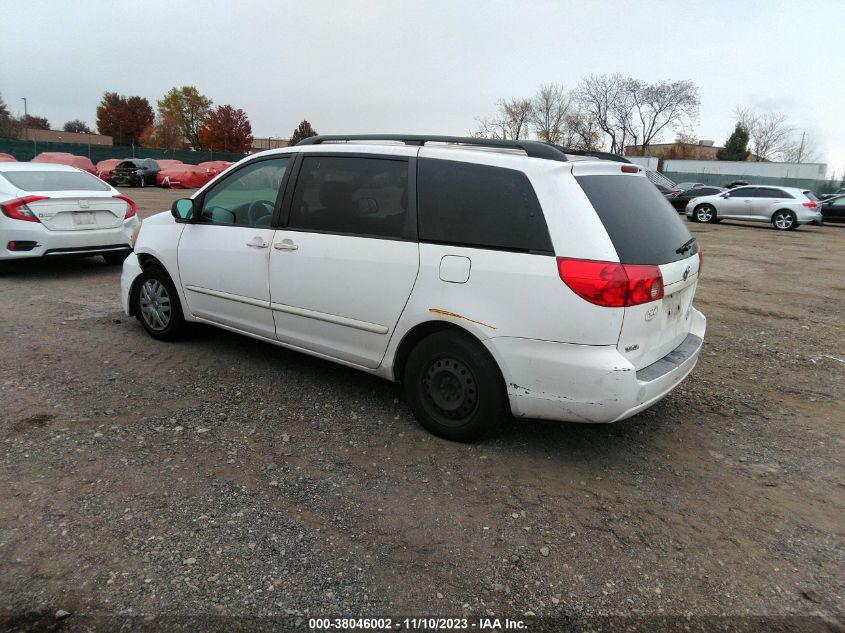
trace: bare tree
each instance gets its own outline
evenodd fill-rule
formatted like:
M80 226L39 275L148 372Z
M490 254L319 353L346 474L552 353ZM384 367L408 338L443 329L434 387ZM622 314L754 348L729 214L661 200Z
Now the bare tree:
M509 140L516 140L528 137L533 108L531 99L516 99L500 100L497 105L497 109L493 117L477 118L478 126L472 135L479 138L487 138Z
M781 158L784 162L799 163L811 163L820 161L820 153L817 147L814 137L803 130L800 135L796 133L785 145L781 153Z
M633 108L628 84L630 80L619 74L612 75L591 75L582 79L577 92L577 98L581 111L593 121L610 142L610 152L622 155L632 126L630 120Z
M753 160L760 161L786 160L794 145L795 130L788 124L786 115L770 112L760 114L751 109L737 106L734 111L737 120L749 133L750 148L753 154ZM798 154L803 152L796 146L793 153Z
M533 99L531 117L530 121L534 128L536 136L539 140L555 144L561 144L567 119L571 112L574 98L571 92L565 89L563 85L554 83L541 85Z
M639 155L644 155L648 147L666 130L683 131L697 120L700 103L699 89L692 81L666 81L650 84L640 80L630 79L623 84L632 105L631 115L627 119L628 130Z
M589 115L579 111L574 111L566 116L561 137L561 145L571 149L584 150L597 150L601 149L602 143L601 132L594 118Z

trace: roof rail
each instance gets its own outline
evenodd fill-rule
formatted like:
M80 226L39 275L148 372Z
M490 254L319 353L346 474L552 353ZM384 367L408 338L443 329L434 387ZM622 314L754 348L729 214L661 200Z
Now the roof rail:
M558 145L550 144L563 153L578 156L587 156L605 160L627 163L632 163L628 159L622 156L608 152L588 150L577 150L563 147Z
M297 145L315 145L327 142L360 141L397 141L409 145L423 146L427 143L435 142L507 149L518 149L524 151L526 156L564 162L568 160L562 148L545 142L526 140L504 140L449 136L422 135L359 134L357 135L328 135L308 137L300 141Z

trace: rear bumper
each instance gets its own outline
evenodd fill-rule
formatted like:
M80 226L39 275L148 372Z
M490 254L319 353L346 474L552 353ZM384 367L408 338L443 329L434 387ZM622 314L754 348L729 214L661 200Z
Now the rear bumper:
M706 318L693 308L691 312L692 325L689 335L677 348L653 364L638 371L612 346L591 346L502 337L490 339L484 342L498 362L505 378L512 413L518 417L578 422L605 423L618 421L632 416L649 407L670 393L693 369L698 359L706 327Z
M123 222L121 226L108 229L96 229L73 231L49 231L40 223L16 221L11 221L0 226L0 260L20 259L45 256L71 255L86 256L131 249L130 243L133 231L139 223L137 216ZM9 242L34 242L35 246L25 251L13 251L8 248Z

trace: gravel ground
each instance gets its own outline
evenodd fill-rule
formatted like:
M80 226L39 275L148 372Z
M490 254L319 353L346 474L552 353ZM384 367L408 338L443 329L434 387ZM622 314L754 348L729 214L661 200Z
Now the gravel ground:
M99 260L15 262L0 278L0 389L3 405L0 415L0 630L255 630L270 622L277 630L307 629L309 617L440 615L521 619L532 629L582 630L648 622L647 630L677 626L751 630L842 630L845 626L843 421L845 268L845 226L806 227L783 235L766 226L724 222L716 226L689 225L704 247L705 265L695 304L709 317L705 348L694 374L665 400L629 421L603 426L516 421L494 438L476 445L453 444L430 436L415 423L398 386L345 368L212 328L197 326L187 340L170 345L152 340L119 307L119 270ZM143 216L167 207L185 191L132 190Z

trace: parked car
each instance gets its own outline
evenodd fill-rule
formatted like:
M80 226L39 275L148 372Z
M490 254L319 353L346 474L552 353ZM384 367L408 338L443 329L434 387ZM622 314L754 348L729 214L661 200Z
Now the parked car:
M676 195L684 191L695 188L704 187L704 183L686 182L682 182L676 184L673 189L673 194Z
M674 190L664 185L656 183L654 183L659 192L664 195L668 195L672 193L673 191Z
M75 255L102 255L108 264L121 264L131 250L130 241L139 223L134 202L100 179L82 170L60 164L19 162L0 164L0 260Z
M812 223L821 224L822 218L818 203L811 191L797 188L757 186L737 187L721 194L692 198L686 206L686 215L692 221L709 223L729 219L769 222L778 230L793 230L802 224Z
M845 195L836 195L821 202L821 212L824 222L845 222Z
M701 265L699 247L675 212L636 165L571 155L548 143L415 136L332 136L307 138L297 146L253 154L166 212L146 219L120 279L123 308L156 340L176 340L187 321L208 323L403 383L408 402L417 419L432 433L454 440L473 440L489 432L508 416L589 422L612 422L632 416L667 395L694 368L705 331L705 317L691 306Z
M135 158L125 159L115 167L112 170L109 177L110 184L117 186L134 186L143 187L156 185L156 176L160 170L160 166L155 160L148 158L141 159Z
M668 196L667 198L672 206L679 212L685 212L687 204L692 198L716 194L726 191L722 188L713 186L704 186L685 190L675 195Z
M743 180L735 180L728 183L723 187L726 189L732 189L738 187L750 185L747 181Z

